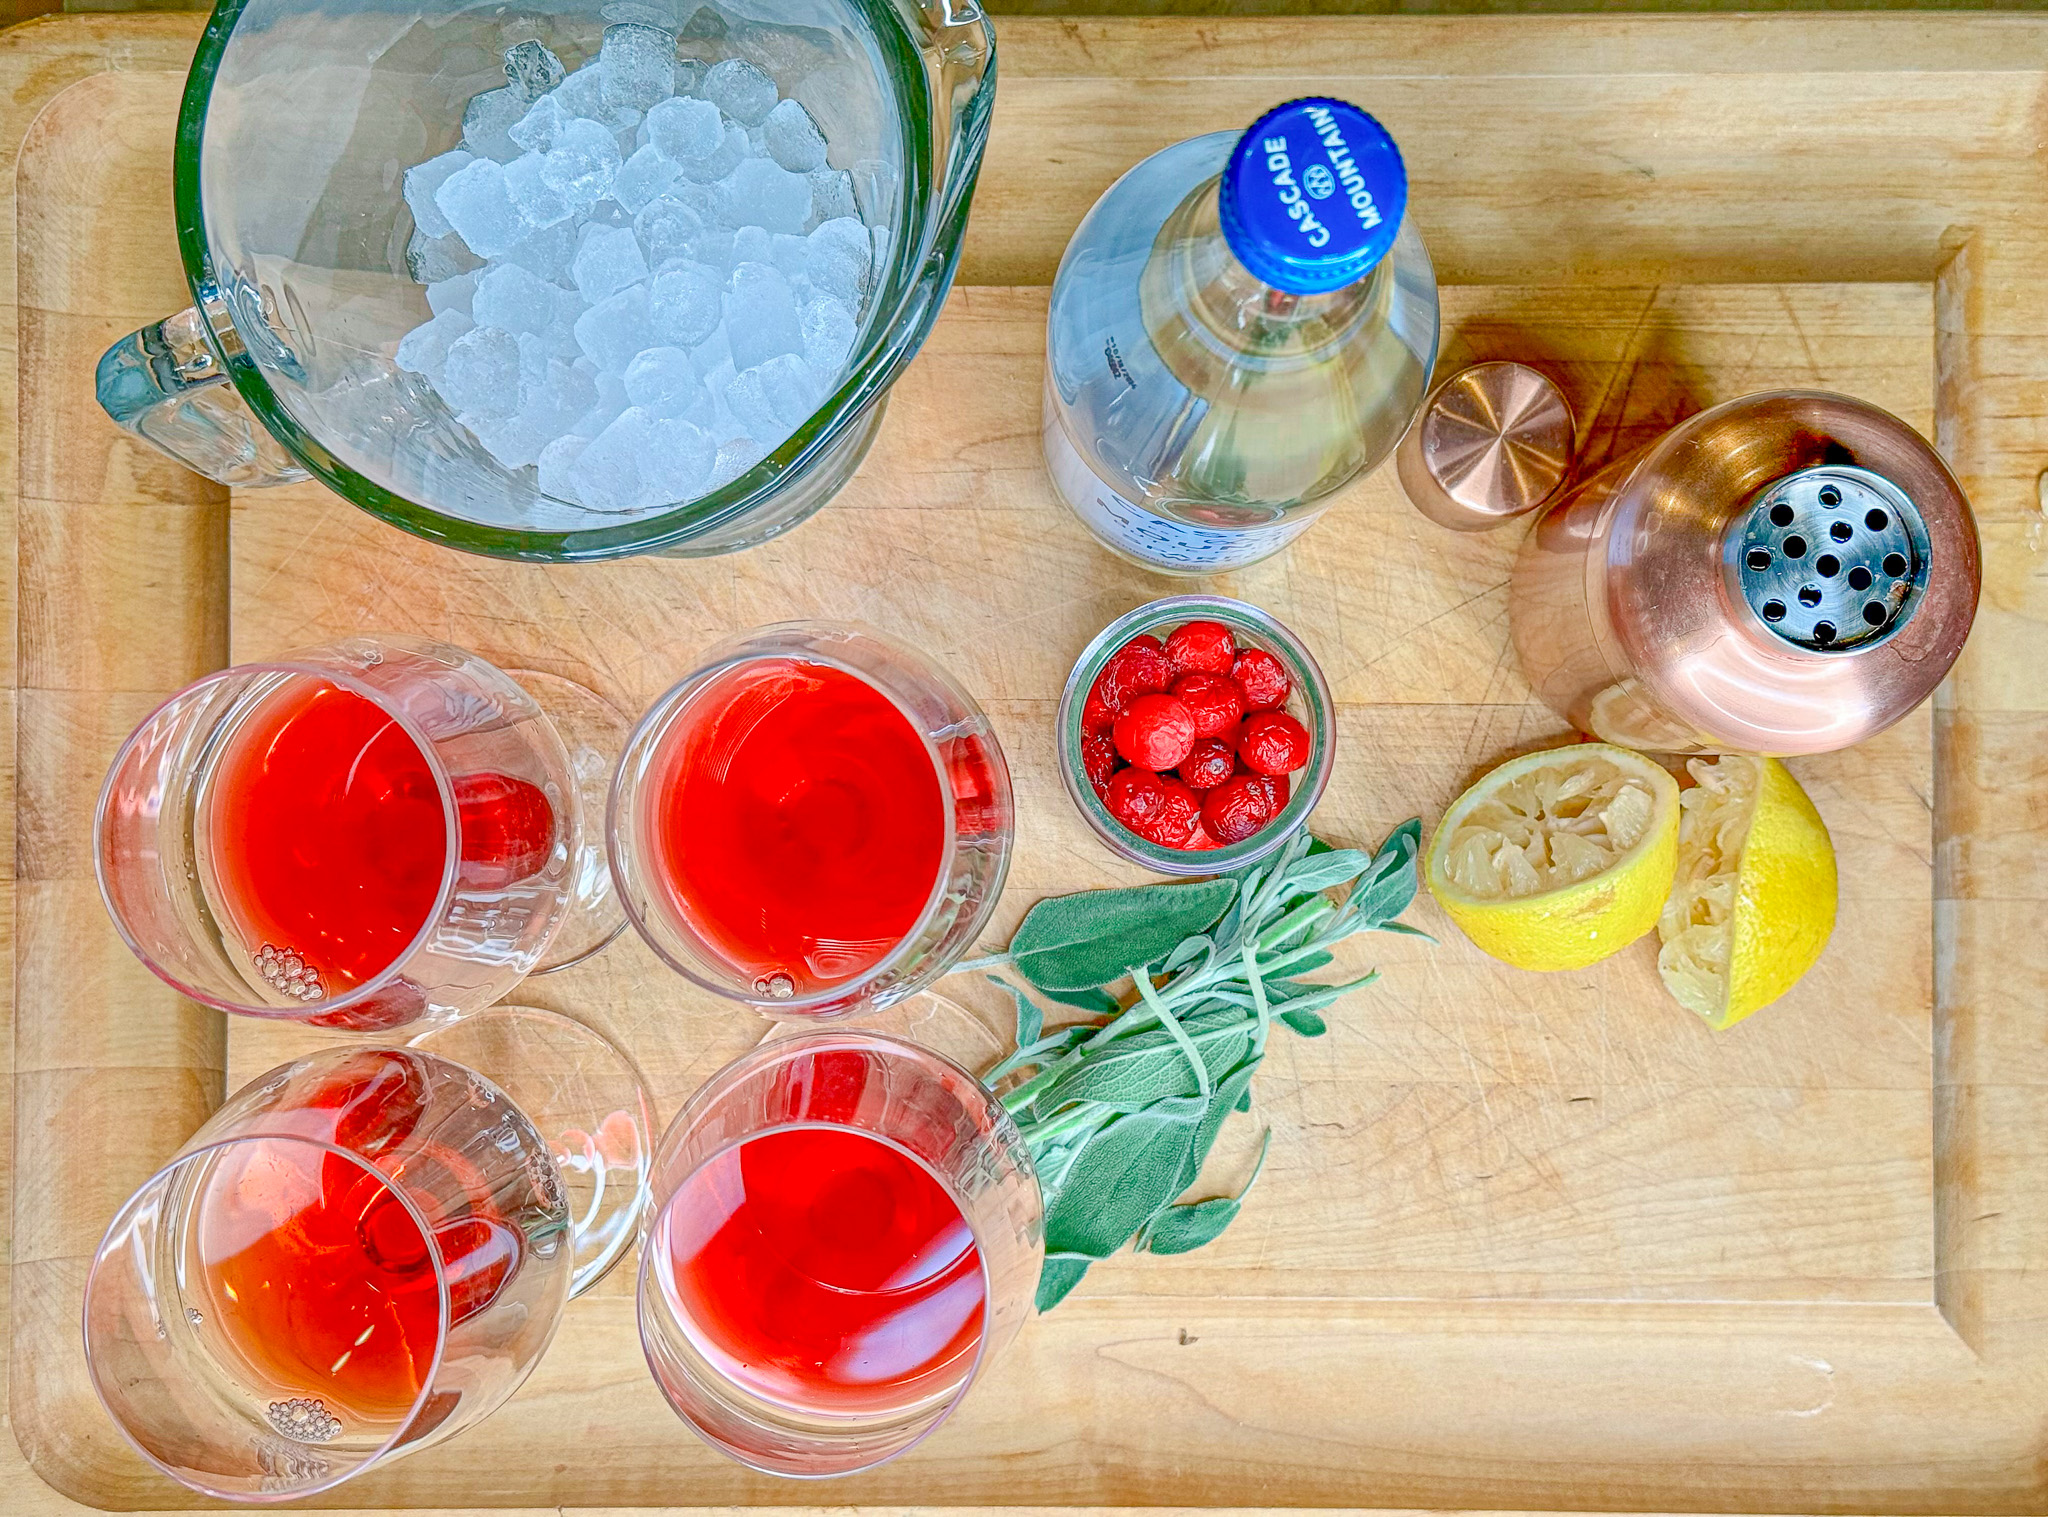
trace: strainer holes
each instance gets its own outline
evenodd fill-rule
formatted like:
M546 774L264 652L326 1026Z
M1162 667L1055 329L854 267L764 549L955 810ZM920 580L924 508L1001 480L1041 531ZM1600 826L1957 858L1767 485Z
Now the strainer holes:
M1746 559L1747 567L1754 571L1760 571L1768 569L1772 562L1772 556L1767 548L1752 548L1747 552Z
M1881 627L1889 617L1889 608L1881 602L1873 601L1865 604L1862 610L1863 619L1873 627Z
M1850 523L1841 521L1832 523L1829 530L1831 538L1838 543L1846 543L1853 535L1853 528Z
M1887 529L1890 523L1889 514L1882 509L1874 508L1866 513L1864 520L1866 527L1873 532L1881 532Z
M1797 598L1801 605L1810 609L1819 605L1823 598L1821 590L1817 586L1807 585L1801 587L1797 593Z
M1839 491L1831 486L1821 488L1818 494L1818 500L1823 507L1834 508L1840 504L1841 498Z
M1784 539L1781 545L1781 550L1788 558L1797 559L1803 558L1807 550L1807 544L1804 538L1795 534Z
M1832 578L1839 572L1841 567L1839 559L1832 554L1823 554L1816 559L1815 564L1816 571L1824 578Z
M1772 622L1781 621L1786 614L1787 609L1783 602L1774 599L1766 602L1761 609L1761 613L1766 620Z
M1908 566L1907 561L1903 554L1896 552L1887 554L1882 563L1882 568L1887 575L1897 578L1905 574Z
M1873 576L1868 569L1859 565L1851 569L1847 577L1847 582L1852 589L1859 592L1868 590L1873 582Z
M1792 507L1784 502L1778 502L1771 507L1770 514L1770 519L1774 525L1782 528L1790 525L1794 519L1795 514Z
M1831 644L1836 638L1837 630L1833 624L1829 622L1823 621L1816 624L1813 631L1813 638L1816 643L1822 645Z

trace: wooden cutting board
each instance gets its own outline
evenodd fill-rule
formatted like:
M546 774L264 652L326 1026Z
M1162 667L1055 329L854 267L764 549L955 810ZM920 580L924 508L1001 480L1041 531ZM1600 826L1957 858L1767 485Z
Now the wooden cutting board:
M1473 952L1425 900L1410 918L1442 938L1352 945L1385 978L1338 1008L1328 1038L1280 1041L1255 1089L1274 1155L1243 1218L1216 1246L1178 1259L1113 1260L1020 1338L946 1429L898 1465L815 1490L752 1477L696 1444L658 1398L634 1342L628 1271L573 1306L552 1352L514 1403L460 1439L344 1488L334 1503L392 1508L793 1505L799 1497L902 1507L1310 1506L2020 1511L2047 1504L2048 1298L2028 1269L2048 1232L2048 951L2040 931L2048 692L2038 476L2048 457L2048 257L2039 223L2048 25L2025 17L1003 23L1001 99L960 283L858 479L813 522L744 556L562 568L498 564L426 547L311 487L227 495L116 432L91 400L91 364L109 341L182 303L169 213L169 136L197 17L60 18L0 35L13 252L1 316L19 374L0 406L17 572L10 719L17 723L13 983L9 1414L27 1469L9 1471L8 1510L191 1506L122 1445L85 1382L75 1323L85 1261L118 1202L240 1082L311 1042L184 1007L120 949L90 882L90 805L112 749L156 699L207 669L356 630L421 632L582 680L637 712L727 631L799 615L860 618L926 647L991 710L1018 780L1018 854L991 945L1039 895L1127 879L1072 814L1051 765L1051 712L1074 654L1111 616L1173 588L1097 550L1050 495L1036 445L1045 285L1070 227L1116 172L1155 148L1310 89L1356 97L1387 119L1411 161L1417 216L1445 281L1445 367L1496 356L1541 363L1571 396L1589 459L1616 456L1705 404L1760 388L1821 385L1884 404L1938 439L1974 497L1985 533L1986 603L1966 657L1937 703L1872 744L1795 766L1833 830L1844 874L1841 927L1817 970L1780 1006L1712 1036L1662 996L1647 943L1580 974L1523 976ZM1347 842L1438 811L1480 769L1566 734L1529 696L1506 645L1505 580L1517 530L1465 538L1424 522L1385 475L1366 481L1285 556L1215 583L1293 624L1323 660L1340 700L1340 759L1316 826ZM641 1058L663 1117L760 1026L692 990L629 937L591 964L523 986L520 997L602 1020ZM946 991L993 1011L987 987L963 976Z

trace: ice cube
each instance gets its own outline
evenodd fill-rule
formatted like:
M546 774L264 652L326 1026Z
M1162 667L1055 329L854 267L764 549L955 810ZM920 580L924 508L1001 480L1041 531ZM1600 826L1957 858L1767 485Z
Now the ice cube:
M526 152L504 167L504 180L508 194L529 227L539 230L550 228L570 220L577 210L565 193L547 182L549 158L539 152Z
M770 232L801 233L812 209L810 187L807 177L786 171L768 159L748 159L739 163L719 184L721 221L732 227L755 226Z
M437 189L435 204L474 255L493 259L516 245L530 230L508 193L503 166L488 157L478 157L451 176Z
M851 175L844 171L827 168L814 171L807 176L812 189L812 220L814 224L841 217L855 217L859 214L853 191Z
M569 264L575 250L578 227L572 219L548 228L532 231L503 255L505 262L515 263L558 286L569 284Z
M565 123L557 135L555 145L543 159L542 177L549 186L564 195L580 214L591 210L608 194L622 162L614 133L598 122L578 117Z
M509 415L519 404L520 361L517 342L510 333L480 326L456 339L448 348L442 379L436 387L454 411L493 418Z
M655 275L649 291L649 310L652 336L661 343L692 348L705 341L719 324L722 314L723 279L715 270L684 261Z
M873 254L869 230L863 223L851 218L839 218L822 224L808 235L810 250L808 276L815 289L857 308L868 279Z
M795 354L782 354L756 367L741 370L726 388L723 400L750 435L764 442L783 439L811 414L819 397L815 379L801 357Z
M756 226L741 226L734 232L733 259L736 264L742 262L773 263L773 246L771 234Z
M572 276L583 299L593 306L648 277L648 268L634 234L630 229L594 225L584 228L571 267Z
M593 382L598 396L590 408L576 421L571 430L574 434L589 437L597 436L620 414L627 408L629 401L619 375L599 372Z
M574 331L581 350L601 369L614 373L620 373L649 342L648 294L645 285L635 285L612 295L603 301L592 305L575 323Z
M570 363L546 351L541 339L524 337L521 341L522 365L520 416L532 429L542 434L543 443L570 432L579 418L598 402L595 370L583 358Z
M657 267L671 259L684 255L688 239L704 229L704 220L698 212L671 195L664 195L645 206L634 218L633 227L650 267Z
M424 375L438 391L441 385L449 348L458 339L472 330L474 325L468 315L458 310L437 313L432 319L406 333L397 346L395 360L400 369Z
M752 63L742 59L727 59L712 66L707 72L699 89L701 95L739 123L750 126L762 122L777 102L780 93L773 79Z
M434 201L434 194L446 180L473 160L473 154L458 148L431 158L406 170L403 177L403 196L413 215L416 227L428 238L438 238L446 235L453 229Z
M572 434L556 439L541 450L537 460L540 491L547 495L572 502L577 500L571 472L577 459L588 444L588 439Z
M776 233L769 237L769 260L793 283L808 276L810 244L805 236Z
M716 399L732 376L731 351L728 333L721 323L703 342L692 348L692 363Z
M481 93L471 98L464 110L462 144L470 153L504 163L517 156L521 148L508 136L508 129L526 113L527 101L507 87Z
M479 325L517 334L537 334L547 329L555 319L557 288L521 266L507 263L492 266L477 281L471 306L472 317Z
M729 483L752 468L766 456L767 450L750 437L740 436L725 441L718 449L706 489L715 489Z
M534 101L520 120L508 129L508 135L515 144L527 151L545 153L551 150L562 126L573 117L565 111L556 95L547 94Z
M426 297L430 310L437 314L454 309L468 315L478 279L477 272L467 272L430 284L426 291Z
M734 265L734 233L723 229L708 227L685 242L684 255L688 260L716 270L722 279L730 272Z
M748 157L749 145L744 130L731 123L726 123L718 146L708 153L694 158L680 159L684 178L695 183L708 184L723 179Z
M708 66L701 61L693 58L678 57L675 63L674 81L676 95L681 96L701 94L701 85Z
M804 358L822 385L834 385L850 357L857 333L857 323L849 306L829 297L822 297L805 306L800 317Z
M671 504L692 501L706 489L717 452L713 439L694 423L682 418L657 418L650 429L647 454L642 463L642 476L651 504Z
M785 99L774 105L763 121L763 142L776 163L786 170L806 174L825 167L827 145L823 134L809 112L794 99Z
M494 459L507 470L517 470L535 462L543 446L552 439L541 434L521 415L494 418L477 415L459 414L457 420L471 432Z
M671 33L656 27L632 22L624 22L604 27L598 64L604 72L603 99L608 107L644 111L674 94L675 39Z
M418 283L431 285L478 268L482 264L453 231L442 236L429 238L415 228L408 242L405 257L408 274Z
M794 295L786 278L770 264L750 262L736 264L724 300L725 315L735 368L745 371L782 354L799 354L802 350L802 337Z
M689 352L682 347L656 347L644 351L635 357L624 371L623 382L630 401L655 416L681 416L701 406L708 410L710 398L692 364Z
M660 196L680 176L681 168L651 142L636 150L625 162L612 186L612 196L625 210L636 214Z
M565 76L565 70L559 58L537 39L519 42L504 53L504 69L508 84L515 94L528 101L537 99L560 84Z
M725 131L723 119L717 107L704 100L679 97L660 102L648 112L644 123L648 141L660 148L664 155L679 163L703 158L717 150L724 141Z
M570 72L553 94L563 112L572 117L602 121L606 114L603 102L604 72L594 59L582 67Z
M593 510L616 512L634 510L649 502L641 467L653 448L653 418L638 407L628 406L581 453L569 471L581 503Z

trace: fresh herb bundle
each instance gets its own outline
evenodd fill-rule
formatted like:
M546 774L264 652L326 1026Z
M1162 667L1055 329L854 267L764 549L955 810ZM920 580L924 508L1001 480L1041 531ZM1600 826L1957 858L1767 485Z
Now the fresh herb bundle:
M1029 995L998 979L1018 1003L1017 1050L984 1076L992 1084L1029 1069L1033 1073L1001 1098L1015 1116L1036 1163L1046 1207L1046 1260L1037 1305L1048 1310L1073 1289L1091 1265L1134 1239L1138 1249L1163 1254L1186 1252L1215 1239L1238 1214L1240 1195L1183 1202L1230 1112L1250 1109L1249 1085L1276 1021L1309 1038L1327 1030L1321 1011L1378 975L1327 985L1300 978L1331 964L1334 945L1364 930L1417 932L1394 920L1414 899L1421 823L1413 819L1395 830L1374 854L1330 847L1304 833L1266 861L1212 880L1077 893L1041 901L1024 918L1007 952L960 967L989 969L1006 965L1043 996L1097 1015L1046 1033L1042 1011ZM1112 989L1128 979L1136 995L1127 1005Z

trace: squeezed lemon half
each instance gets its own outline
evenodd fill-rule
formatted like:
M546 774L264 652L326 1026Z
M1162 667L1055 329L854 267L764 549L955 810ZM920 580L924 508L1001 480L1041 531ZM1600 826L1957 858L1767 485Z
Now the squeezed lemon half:
M1658 923L1660 976L1674 997L1717 1029L1731 1026L1786 993L1816 962L1831 933L1837 912L1837 868L1830 836L1811 800L1781 762L1728 754L1716 760L1691 760L1687 768L1698 785L1682 796L1676 879Z
M1521 968L1548 971L1579 968L1606 958L1656 927L1676 869L1681 803L1676 782L1661 766L1638 754L1605 743L1587 743L1514 758L1491 771L1455 801L1438 824L1427 854L1424 879L1443 909L1477 946L1494 957Z

